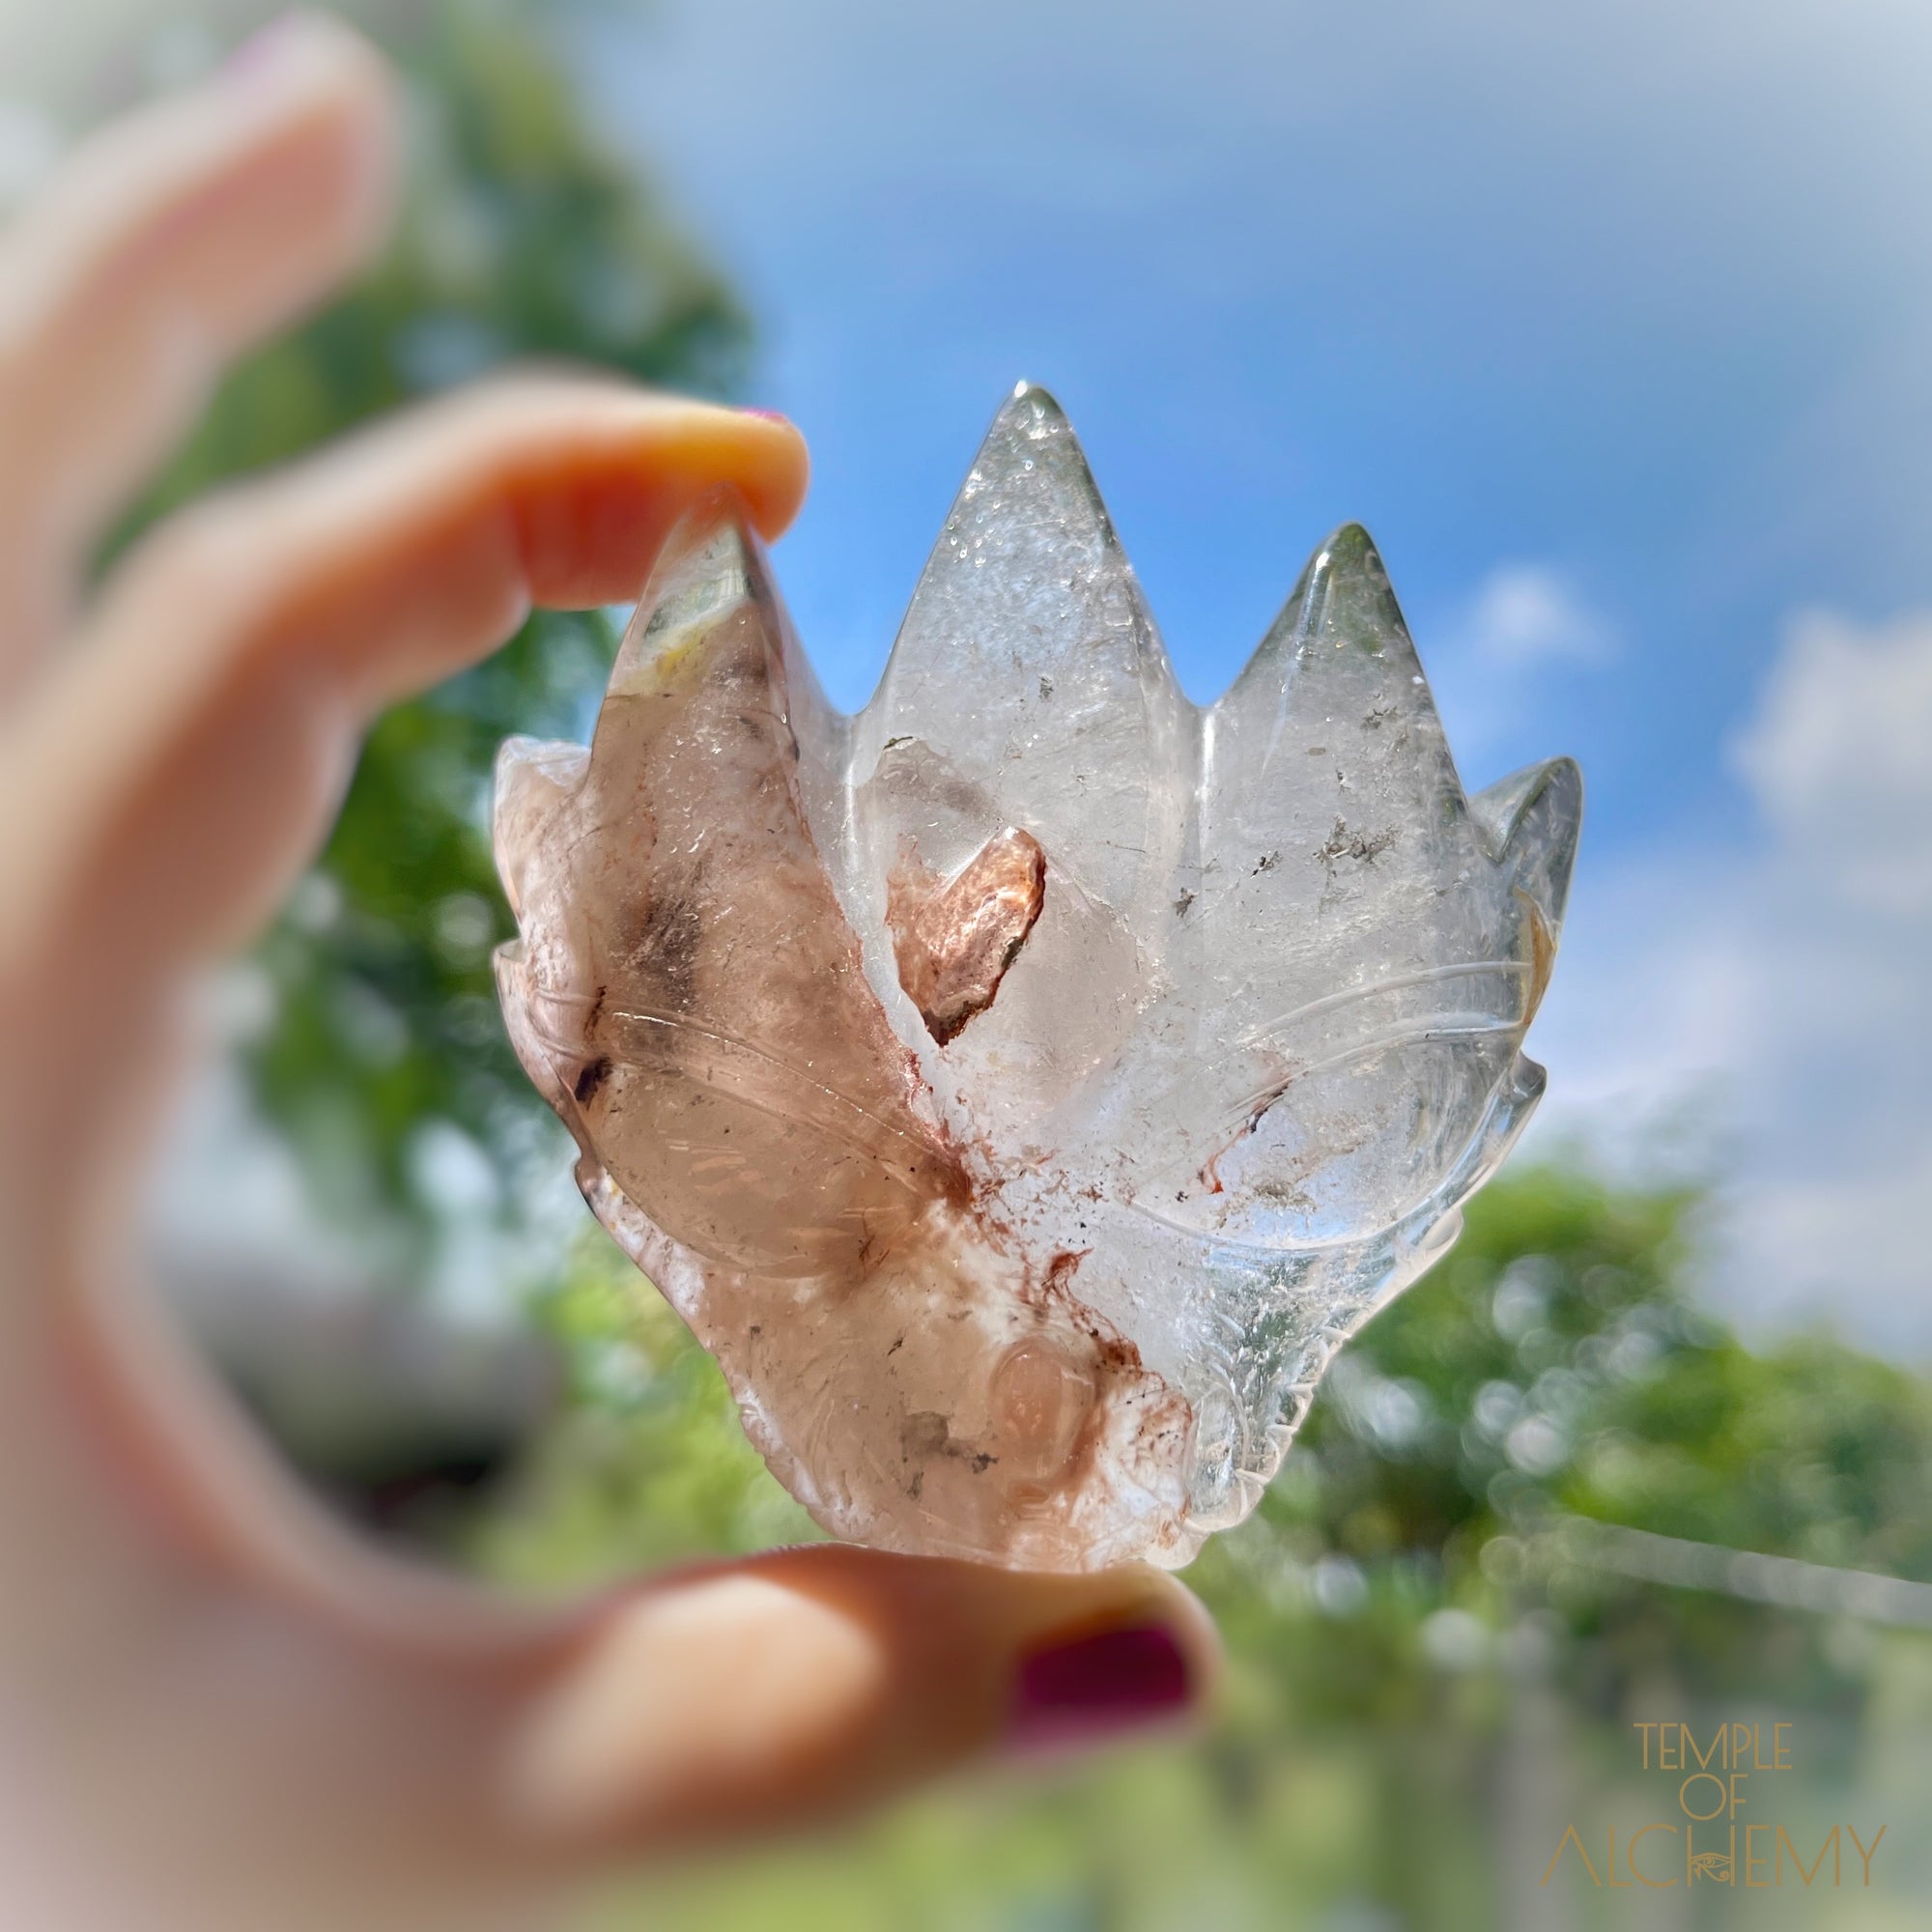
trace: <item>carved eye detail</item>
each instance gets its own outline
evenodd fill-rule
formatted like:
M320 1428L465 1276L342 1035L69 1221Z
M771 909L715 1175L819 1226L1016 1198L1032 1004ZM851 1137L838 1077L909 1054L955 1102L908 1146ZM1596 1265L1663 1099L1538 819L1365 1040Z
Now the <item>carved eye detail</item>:
M1254 1505L1334 1348L1454 1239L1457 1208L1497 1165L1540 1094L1543 1075L1519 1050L1552 968L1581 812L1577 768L1561 758L1465 796L1380 557L1356 526L1324 543L1236 685L1205 711L1183 696L1068 424L1045 393L1023 384L996 419L921 579L878 693L854 719L824 701L736 503L703 505L671 540L624 639L590 749L511 740L498 761L497 853L521 934L497 958L505 1019L524 1065L578 1139L585 1198L719 1358L773 1469L835 1533L895 1547L1065 1569L1138 1557L1177 1564Z

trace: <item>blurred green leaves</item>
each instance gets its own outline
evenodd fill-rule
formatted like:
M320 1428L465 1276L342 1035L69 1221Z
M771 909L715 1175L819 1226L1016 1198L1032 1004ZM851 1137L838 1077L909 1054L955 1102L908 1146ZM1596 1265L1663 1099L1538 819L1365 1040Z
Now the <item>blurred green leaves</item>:
M1525 1682L1555 1682L1608 1724L1639 1686L1857 1710L1889 1686L1932 1683L1919 1639L1886 1640L1715 1594L1664 1589L1563 1556L1554 1531L1577 1518L1824 1563L1932 1577L1932 1397L1923 1381L1820 1336L1755 1353L1690 1301L1703 1201L1690 1190L1634 1191L1551 1168L1513 1172L1473 1204L1463 1243L1343 1353L1280 1477L1248 1523L1212 1543L1189 1574L1229 1635L1230 1690L1214 1732L1194 1749L1122 1756L1076 1783L953 1794L873 1828L856 1854L817 1854L747 1876L731 1899L660 1894L646 1907L667 1922L814 1925L1494 1927L1493 1787ZM381 412L520 355L589 358L671 385L729 394L745 364L749 328L728 290L628 165L586 127L541 14L443 0L391 40L410 83L410 198L395 248L355 290L237 371L130 528L212 485L286 459ZM441 1211L425 1142L458 1133L484 1152L509 1204L526 1170L568 1157L502 1037L488 955L509 929L487 846L489 766L509 732L582 735L615 639L606 612L538 616L493 659L377 723L327 848L260 950L275 1016L247 1048L258 1101L300 1153L321 1207L342 1224L429 1231ZM556 1587L814 1533L747 1444L723 1378L654 1293L588 1222L532 1303L568 1387L509 1478L436 1528L474 1568L519 1585Z
M540 1293L533 1316L562 1354L571 1387L558 1414L462 1541L466 1562L510 1586L537 1588L602 1583L678 1560L753 1550L820 1536L805 1512L773 1479L747 1439L722 1375L670 1308L599 1230L587 1226L559 1279Z
M1211 1730L1186 1748L1151 1746L1053 1781L996 1781L917 1804L839 1844L641 1889L612 1907L611 1926L1428 1928L1428 1932L1626 1921L1578 1918L1534 1890L1552 1845L1510 1838L1508 1778L1555 1776L1565 1764L1627 1822L1631 1716L1720 1719L1766 1712L1798 1722L1805 1777L1777 1790L1817 1808L1858 1772L1859 1721L1885 1697L1932 1718L1932 1640L1576 1566L1559 1533L1578 1516L1731 1547L1932 1577L1932 1393L1924 1381L1821 1336L1758 1354L1690 1297L1707 1203L1694 1191L1624 1189L1567 1167L1517 1169L1472 1203L1463 1243L1350 1343L1257 1514L1213 1541L1187 1573L1228 1641L1228 1682ZM585 1252L549 1324L579 1365L581 1399L470 1548L485 1570L522 1581L611 1575L626 1556L740 1548L776 1530L790 1506L736 1432L717 1372L623 1264ZM1549 1918L1505 1918L1502 1899L1512 1859ZM1755 1922L1700 1898L1686 1926ZM1901 1911L1910 1867L1894 1866L1885 1895ZM1525 1733L1526 1707L1556 1730L1539 1741Z
M1579 1646L1572 1658L1604 1701L1662 1658L1689 1684L1717 1690L1767 1667L1770 1624L1758 1607L1719 1595L1670 1591L1558 1556L1557 1530L1576 1517L1728 1548L1932 1579L1932 1393L1922 1379L1818 1334L1756 1353L1690 1301L1703 1200L1693 1192L1622 1190L1577 1171L1548 1168L1507 1174L1473 1202L1459 1248L1365 1329L1338 1360L1281 1475L1248 1526L1208 1546L1192 1577L1247 1642L1273 1651L1302 1712L1409 1708L1462 1637L1471 1662L1483 1658L1481 1631L1431 1619L1457 1612L1493 1633L1532 1608L1554 1608ZM1791 1689L1829 1696L1843 1679L1818 1625L1777 1627L1777 1667ZM1305 1676L1277 1634L1310 1614L1338 1629Z
M1429 1661L1423 1626L1444 1609L1495 1621L1541 1584L1532 1557L1545 1525L1577 1515L1698 1540L1919 1576L1932 1572L1932 1419L1921 1381L1823 1340L1752 1354L1688 1299L1700 1202L1691 1192L1622 1192L1577 1174L1548 1170L1509 1179L1478 1199L1460 1248L1344 1352L1282 1476L1248 1527L1214 1543L1197 1570L1203 1588L1260 1643L1305 1614L1378 1635L1359 1678L1333 1662L1295 1693L1345 1707L1404 1692L1390 1658ZM632 165L587 123L542 10L440 0L405 13L389 43L409 85L409 190L396 244L357 288L236 371L134 523L214 484L288 458L387 409L515 356L570 356L716 394L738 381L750 345L744 313ZM496 1009L488 954L509 928L487 845L490 763L507 733L583 733L615 639L609 613L541 614L488 662L381 719L369 737L327 847L261 949L275 1014L247 1051L263 1110L299 1151L324 1209L344 1222L429 1227L442 1209L422 1148L436 1134L464 1136L492 1161L510 1204L522 1171L562 1159L557 1132L510 1054ZM802 1528L741 1439L717 1373L600 1236L589 1232L536 1304L574 1378L574 1400L479 1549L481 1561L524 1579L578 1577L700 1548L734 1548ZM1618 1579L1568 1577L1559 1593L1580 1630L1633 1594Z
M252 356L224 383L200 429L143 505L130 529L213 485L293 457L380 412L514 357L594 361L652 383L723 395L740 380L750 341L746 318L721 277L665 213L639 173L589 126L540 13L446 2L388 38L408 84L408 193L395 245L364 280L308 325ZM448 1122L476 1142L509 1182L532 1145L554 1144L497 1021L488 952L509 931L487 845L490 769L497 742L511 731L582 731L615 641L606 613L538 613L497 657L381 720L366 745L327 849L262 951L277 1016L248 1055L260 1102L298 1149L323 1211L351 1225L424 1226L437 1208L411 1150L426 1122Z

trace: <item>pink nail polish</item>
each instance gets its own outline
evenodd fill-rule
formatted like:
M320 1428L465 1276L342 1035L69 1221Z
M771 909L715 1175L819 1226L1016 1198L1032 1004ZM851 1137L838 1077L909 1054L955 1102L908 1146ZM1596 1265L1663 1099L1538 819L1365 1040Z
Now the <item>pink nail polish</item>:
M1170 1631L1156 1624L1105 1631L1035 1651L1021 1660L1007 1735L1010 1747L1024 1751L1073 1747L1176 1716L1191 1703L1192 1688L1187 1659Z
M220 71L224 78L252 83L282 66L301 40L307 23L300 12L280 14L242 40L223 61Z

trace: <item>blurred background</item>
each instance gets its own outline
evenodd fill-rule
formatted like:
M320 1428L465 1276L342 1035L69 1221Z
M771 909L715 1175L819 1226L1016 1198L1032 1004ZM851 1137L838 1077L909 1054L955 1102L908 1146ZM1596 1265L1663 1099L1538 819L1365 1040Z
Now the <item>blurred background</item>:
M1202 1742L928 1797L851 1835L614 1889L608 1924L1577 1932L1605 1926L1916 1928L1932 1907L1932 1323L1922 1233L1932 1180L1932 16L1901 0L1630 0L1612 11L1483 0L927 5L769 0L373 0L351 11L404 65L412 91L410 209L388 261L358 289L239 372L124 537L186 496L515 355L566 355L794 415L815 448L814 496L777 561L795 618L836 698L862 703L986 417L1019 376L1049 384L1074 417L1191 696L1224 688L1329 526L1367 521L1391 566L1471 788L1538 755L1579 755L1592 798L1564 955L1531 1047L1552 1069L1546 1113L1453 1254L1344 1354L1264 1507L1188 1573L1229 1634L1229 1693ZM182 1113L153 1214L156 1269L216 1363L299 1469L375 1532L506 1583L542 1589L815 1533L748 1450L718 1375L576 1202L561 1135L502 1039L487 955L509 929L484 836L490 758L506 732L584 733L624 612L537 617L499 657L378 724L330 843L268 939L212 992L213 1053ZM0 207L18 200L93 120L201 73L269 10L155 0L0 1ZM1791 1771L1752 1776L1752 1821L1783 1826L1812 1878L1652 1889L1631 1882L1629 1834L1682 1811L1633 1724L1785 1724Z

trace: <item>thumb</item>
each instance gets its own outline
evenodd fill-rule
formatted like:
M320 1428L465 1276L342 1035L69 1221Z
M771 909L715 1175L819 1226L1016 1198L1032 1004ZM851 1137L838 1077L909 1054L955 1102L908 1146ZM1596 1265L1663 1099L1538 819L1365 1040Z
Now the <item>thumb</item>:
M735 1565L661 1582L611 1607L513 1735L505 1792L513 1822L532 1837L565 1847L714 1837L839 1814L966 1761L995 1753L1069 1747L1124 1729L1178 1720L1196 1709L1218 1667L1218 1647L1205 1610L1175 1579L1143 1567L1074 1576L1030 1574L830 1545L777 1551Z

